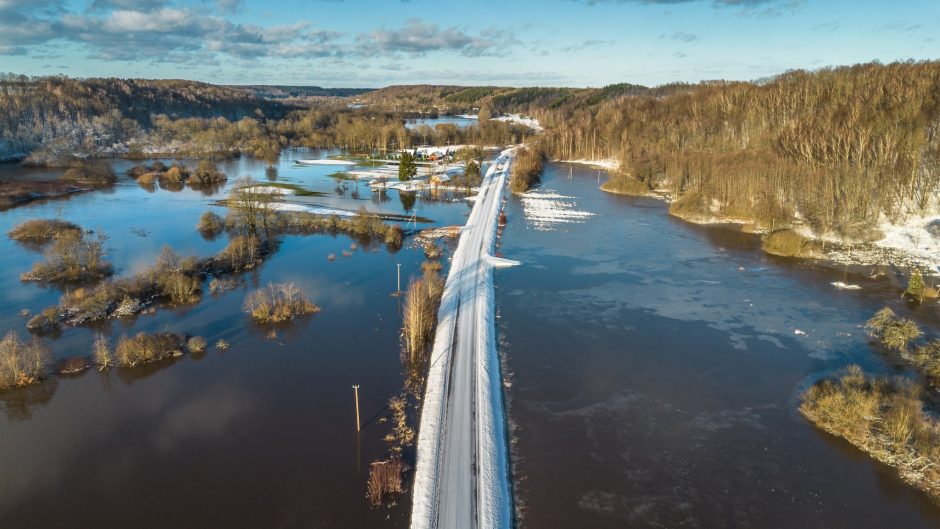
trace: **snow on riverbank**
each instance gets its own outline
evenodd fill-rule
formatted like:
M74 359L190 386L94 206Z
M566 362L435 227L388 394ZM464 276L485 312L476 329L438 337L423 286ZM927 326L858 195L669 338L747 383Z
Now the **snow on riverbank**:
M300 159L293 162L299 165L321 165L344 166L354 166L359 163L355 161L336 159Z
M557 224L580 223L595 215L594 213L578 210L572 197L558 194L551 190L543 190L541 191L531 191L521 195L524 216L528 225L532 226L536 231L552 231Z
M609 158L607 159L595 159L597 160L584 159L559 160L559 162L573 164L586 165L601 168L607 170L618 170L621 164L615 159Z
M940 273L940 214L924 216L911 216L905 221L896 224L885 221L879 224L878 228L884 235L882 239L875 241L875 245L882 248L904 252L930 269L931 273Z
M525 126L537 132L542 132L543 128L537 119L520 115L521 114L510 114L490 119L496 121L512 123Z

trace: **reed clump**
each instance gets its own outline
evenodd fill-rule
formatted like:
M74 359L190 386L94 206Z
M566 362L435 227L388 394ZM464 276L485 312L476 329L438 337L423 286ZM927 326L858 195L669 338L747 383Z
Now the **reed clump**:
M402 478L403 466L400 459L396 458L392 458L387 460L373 462L370 466L370 473L367 485L367 498L373 506L380 506L384 498L391 495L403 493Z
M845 439L878 460L895 468L903 479L940 500L940 424L925 411L916 386L905 380L867 377L858 366L850 366L845 374L837 378L824 380L811 387L803 396L800 412L820 428Z
M310 301L302 290L293 283L272 283L265 289L255 290L246 297L245 310L256 323L262 324L287 322L297 317L312 314L321 310Z
M28 342L20 340L16 332L11 330L0 342L0 390L30 385L40 381L47 375L50 360L49 351L42 342L35 338Z

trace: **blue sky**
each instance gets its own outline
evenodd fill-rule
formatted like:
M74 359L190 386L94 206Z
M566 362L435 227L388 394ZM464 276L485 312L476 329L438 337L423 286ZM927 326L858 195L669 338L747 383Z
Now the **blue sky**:
M653 85L676 81L694 82L705 79L756 79L794 68L816 69L827 66L882 61L940 59L940 0L875 1L763 0L471 0L461 2L377 0L0 0L0 71L33 75L62 74L78 77L101 76L196 79L214 83L301 84L334 87L373 87L411 83L583 86L599 86L619 82Z

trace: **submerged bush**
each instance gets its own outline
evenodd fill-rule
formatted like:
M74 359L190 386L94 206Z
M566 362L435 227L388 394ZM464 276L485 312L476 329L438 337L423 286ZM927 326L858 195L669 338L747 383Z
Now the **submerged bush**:
M208 346L207 341L203 337L199 336L193 336L188 340L186 345L188 351L192 354L201 354L205 352Z
M806 238L794 231L789 229L785 229L775 231L763 237L762 242L762 249L766 252L775 255L787 257L795 257L808 258L819 257L821 250L821 246L818 242Z
M209 160L200 160L197 165L196 169L192 173L189 178L188 183L194 187L204 187L225 182L228 178L223 172L219 170L215 163Z
M940 424L923 409L918 390L910 381L872 378L866 377L858 366L851 366L843 376L818 382L804 394L800 411L819 427L834 435L840 436L877 459L897 469L903 479L940 499Z
M291 320L296 317L310 314L320 311L319 307L309 301L299 287L292 283L283 283L275 284L271 283L268 288L254 291L247 296L244 308L257 323L278 323Z
M209 237L215 237L223 231L226 222L217 214L211 211L205 211L200 217L197 227L198 231L204 236Z
M902 353L907 352L910 345L920 337L921 332L916 323L908 319L898 318L890 308L886 307L875 314L866 324L871 336L879 340L885 347Z
M103 278L111 274L112 270L111 265L103 260L104 253L102 241L102 235L95 239L87 239L80 232L66 231L54 240L52 245L44 252L45 261L39 262L34 265L30 272L25 273L20 277L25 281L70 282L75 281L85 281Z
M104 187L115 183L117 179L109 163L102 160L74 160L60 179L64 182L85 186L100 187Z
M67 221L56 219L34 219L23 222L12 229L8 234L10 238L18 242L37 246L41 246L68 234L81 236L82 232L81 227L73 223Z
M29 342L21 341L15 331L10 331L0 342L0 390L33 384L44 378L48 371L49 359L49 352L42 343L35 338Z
M170 358L178 357L183 354L185 339L184 335L166 332L151 334L141 332L131 338L124 336L118 342L115 348L115 358L118 365L126 367L131 367L142 364Z
M402 333L404 342L403 347L404 356L413 364L424 362L428 347L433 340L436 323L437 311L443 291L444 281L440 275L431 269L426 269L423 276L410 282L406 292L403 307L403 324Z

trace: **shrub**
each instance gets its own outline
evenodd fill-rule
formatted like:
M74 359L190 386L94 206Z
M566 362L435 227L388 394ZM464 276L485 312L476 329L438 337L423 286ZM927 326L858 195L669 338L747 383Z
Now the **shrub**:
M880 341L885 347L899 352L906 353L910 345L919 338L921 332L916 323L908 319L898 318L890 308L886 307L877 312L865 325L872 336Z
M184 335L166 332L151 334L141 332L131 338L123 337L118 341L115 350L115 357L118 365L128 367L170 358L182 356L185 339Z
M43 310L41 313L34 316L27 322L27 329L34 333L44 334L56 331L60 328L60 317L58 307L50 307Z
M173 184L179 184L184 182L190 174L186 167L179 164L174 164L168 169L158 176L162 182Z
M111 265L103 260L103 236L89 240L80 233L68 231L55 239L53 243L44 253L45 261L36 263L30 271L20 277L25 281L38 281L57 282L86 281L101 278L111 274L112 270Z
M221 272L237 272L247 270L253 268L261 262L262 252L262 245L259 238L252 236L237 236L232 238L227 246L213 259L213 263L216 269Z
M223 339L220 339L216 342L215 347L219 350L224 351L230 348L230 343Z
M44 378L47 373L49 361L49 353L43 344L35 338L29 342L21 341L15 331L10 331L0 342L0 390L33 384Z
M436 322L437 310L443 290L444 281L436 272L427 271L421 278L410 281L403 306L403 325L402 332L404 341L403 350L404 356L413 364L423 363L428 347L433 339Z
M784 229L775 231L763 237L762 242L762 249L766 252L775 255L787 257L792 257L811 258L820 256L820 244L816 241L807 239L791 229Z
M373 506L379 506L387 495L402 493L402 465L400 459L394 458L389 460L373 462L370 466L370 475L367 484L367 497Z
M208 186L221 183L227 181L227 177L211 160L200 160L196 168L190 177L188 183L194 187L203 186Z
M278 177L278 169L275 165L270 165L266 167L265 173L266 177L269 181L276 181Z
M117 179L110 165L106 161L100 160L77 160L72 162L61 178L63 182L84 186L103 187L111 185L115 183Z
M311 314L320 311L319 307L309 301L301 290L294 283L285 283L275 284L271 283L267 289L261 289L251 292L246 299L245 309L257 323L276 323L288 321L298 316Z
M896 468L905 480L940 499L940 424L924 411L917 387L907 380L878 379L866 377L858 366L851 366L841 378L819 381L804 394L800 412L825 431L843 438L880 461Z
M205 236L214 237L221 233L224 228L225 222L219 215L211 211L206 211L201 216L197 225L197 229Z
M90 367L86 359L81 357L71 357L62 360L59 364L59 373L65 375L78 373L87 369Z
M198 302L200 298L199 293L201 285L199 280L181 271L172 271L172 272L161 274L158 280L162 294L167 297L172 304L188 304Z
M42 246L54 240L67 234L78 235L79 237L82 233L82 228L73 223L57 219L33 219L22 223L13 228L8 234L10 238L18 242L38 246Z
M192 336L187 342L187 350L192 354L201 354L206 351L208 346L207 341L203 337L199 336Z

